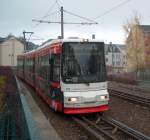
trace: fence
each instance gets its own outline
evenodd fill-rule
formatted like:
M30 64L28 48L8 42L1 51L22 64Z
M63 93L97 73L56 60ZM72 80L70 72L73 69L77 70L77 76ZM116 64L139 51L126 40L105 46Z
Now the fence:
M145 69L147 70L140 70L138 73L138 79L144 81L150 81L150 69Z

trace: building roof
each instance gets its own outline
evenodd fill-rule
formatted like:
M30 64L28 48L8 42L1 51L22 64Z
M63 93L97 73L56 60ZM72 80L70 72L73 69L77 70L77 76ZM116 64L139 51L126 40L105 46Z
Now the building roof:
M145 32L150 32L150 25L140 25L140 28Z
M21 38L16 37L12 35L8 35L8 36L4 38L0 37L0 44L8 40L13 37L14 38L20 42L20 43L24 44L24 42L23 38L19 37ZM31 42L27 42L27 48L26 46L27 51L33 50L34 49L38 47L39 47L39 46Z
M18 38L16 38L16 37L12 35L8 35L8 36L4 38L2 37L0 37L0 44L10 39L10 38L14 38L18 40Z
M0 43L2 43L7 39L5 38L0 37Z
M110 44L112 45L108 44L105 44L105 53L108 54L106 53L111 53L112 51L112 47L113 49L114 54L115 53L122 52L123 53L125 49L126 48L124 44Z

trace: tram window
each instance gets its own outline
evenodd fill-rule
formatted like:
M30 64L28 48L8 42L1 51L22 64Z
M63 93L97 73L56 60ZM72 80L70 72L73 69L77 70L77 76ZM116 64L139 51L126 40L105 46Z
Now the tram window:
M51 57L51 63L50 61L51 65L50 63L51 67L50 65L51 72L51 76L50 76L52 81L60 81L60 55L53 55L52 59Z

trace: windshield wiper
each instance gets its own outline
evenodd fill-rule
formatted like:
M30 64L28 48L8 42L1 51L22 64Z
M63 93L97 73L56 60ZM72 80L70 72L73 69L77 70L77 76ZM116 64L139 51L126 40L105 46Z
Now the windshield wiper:
M90 83L84 83L85 85L90 86Z
M81 77L83 83L84 81L83 85L84 84L87 86L91 85L90 84L90 82L88 82L83 78Z

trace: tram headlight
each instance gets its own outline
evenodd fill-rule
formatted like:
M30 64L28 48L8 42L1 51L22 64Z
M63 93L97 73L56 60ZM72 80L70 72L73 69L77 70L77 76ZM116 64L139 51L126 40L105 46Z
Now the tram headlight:
M75 102L79 99L75 97L71 97L67 99L69 100L67 101L71 102Z
M107 99L107 95L104 95L100 96L100 99L103 100Z

